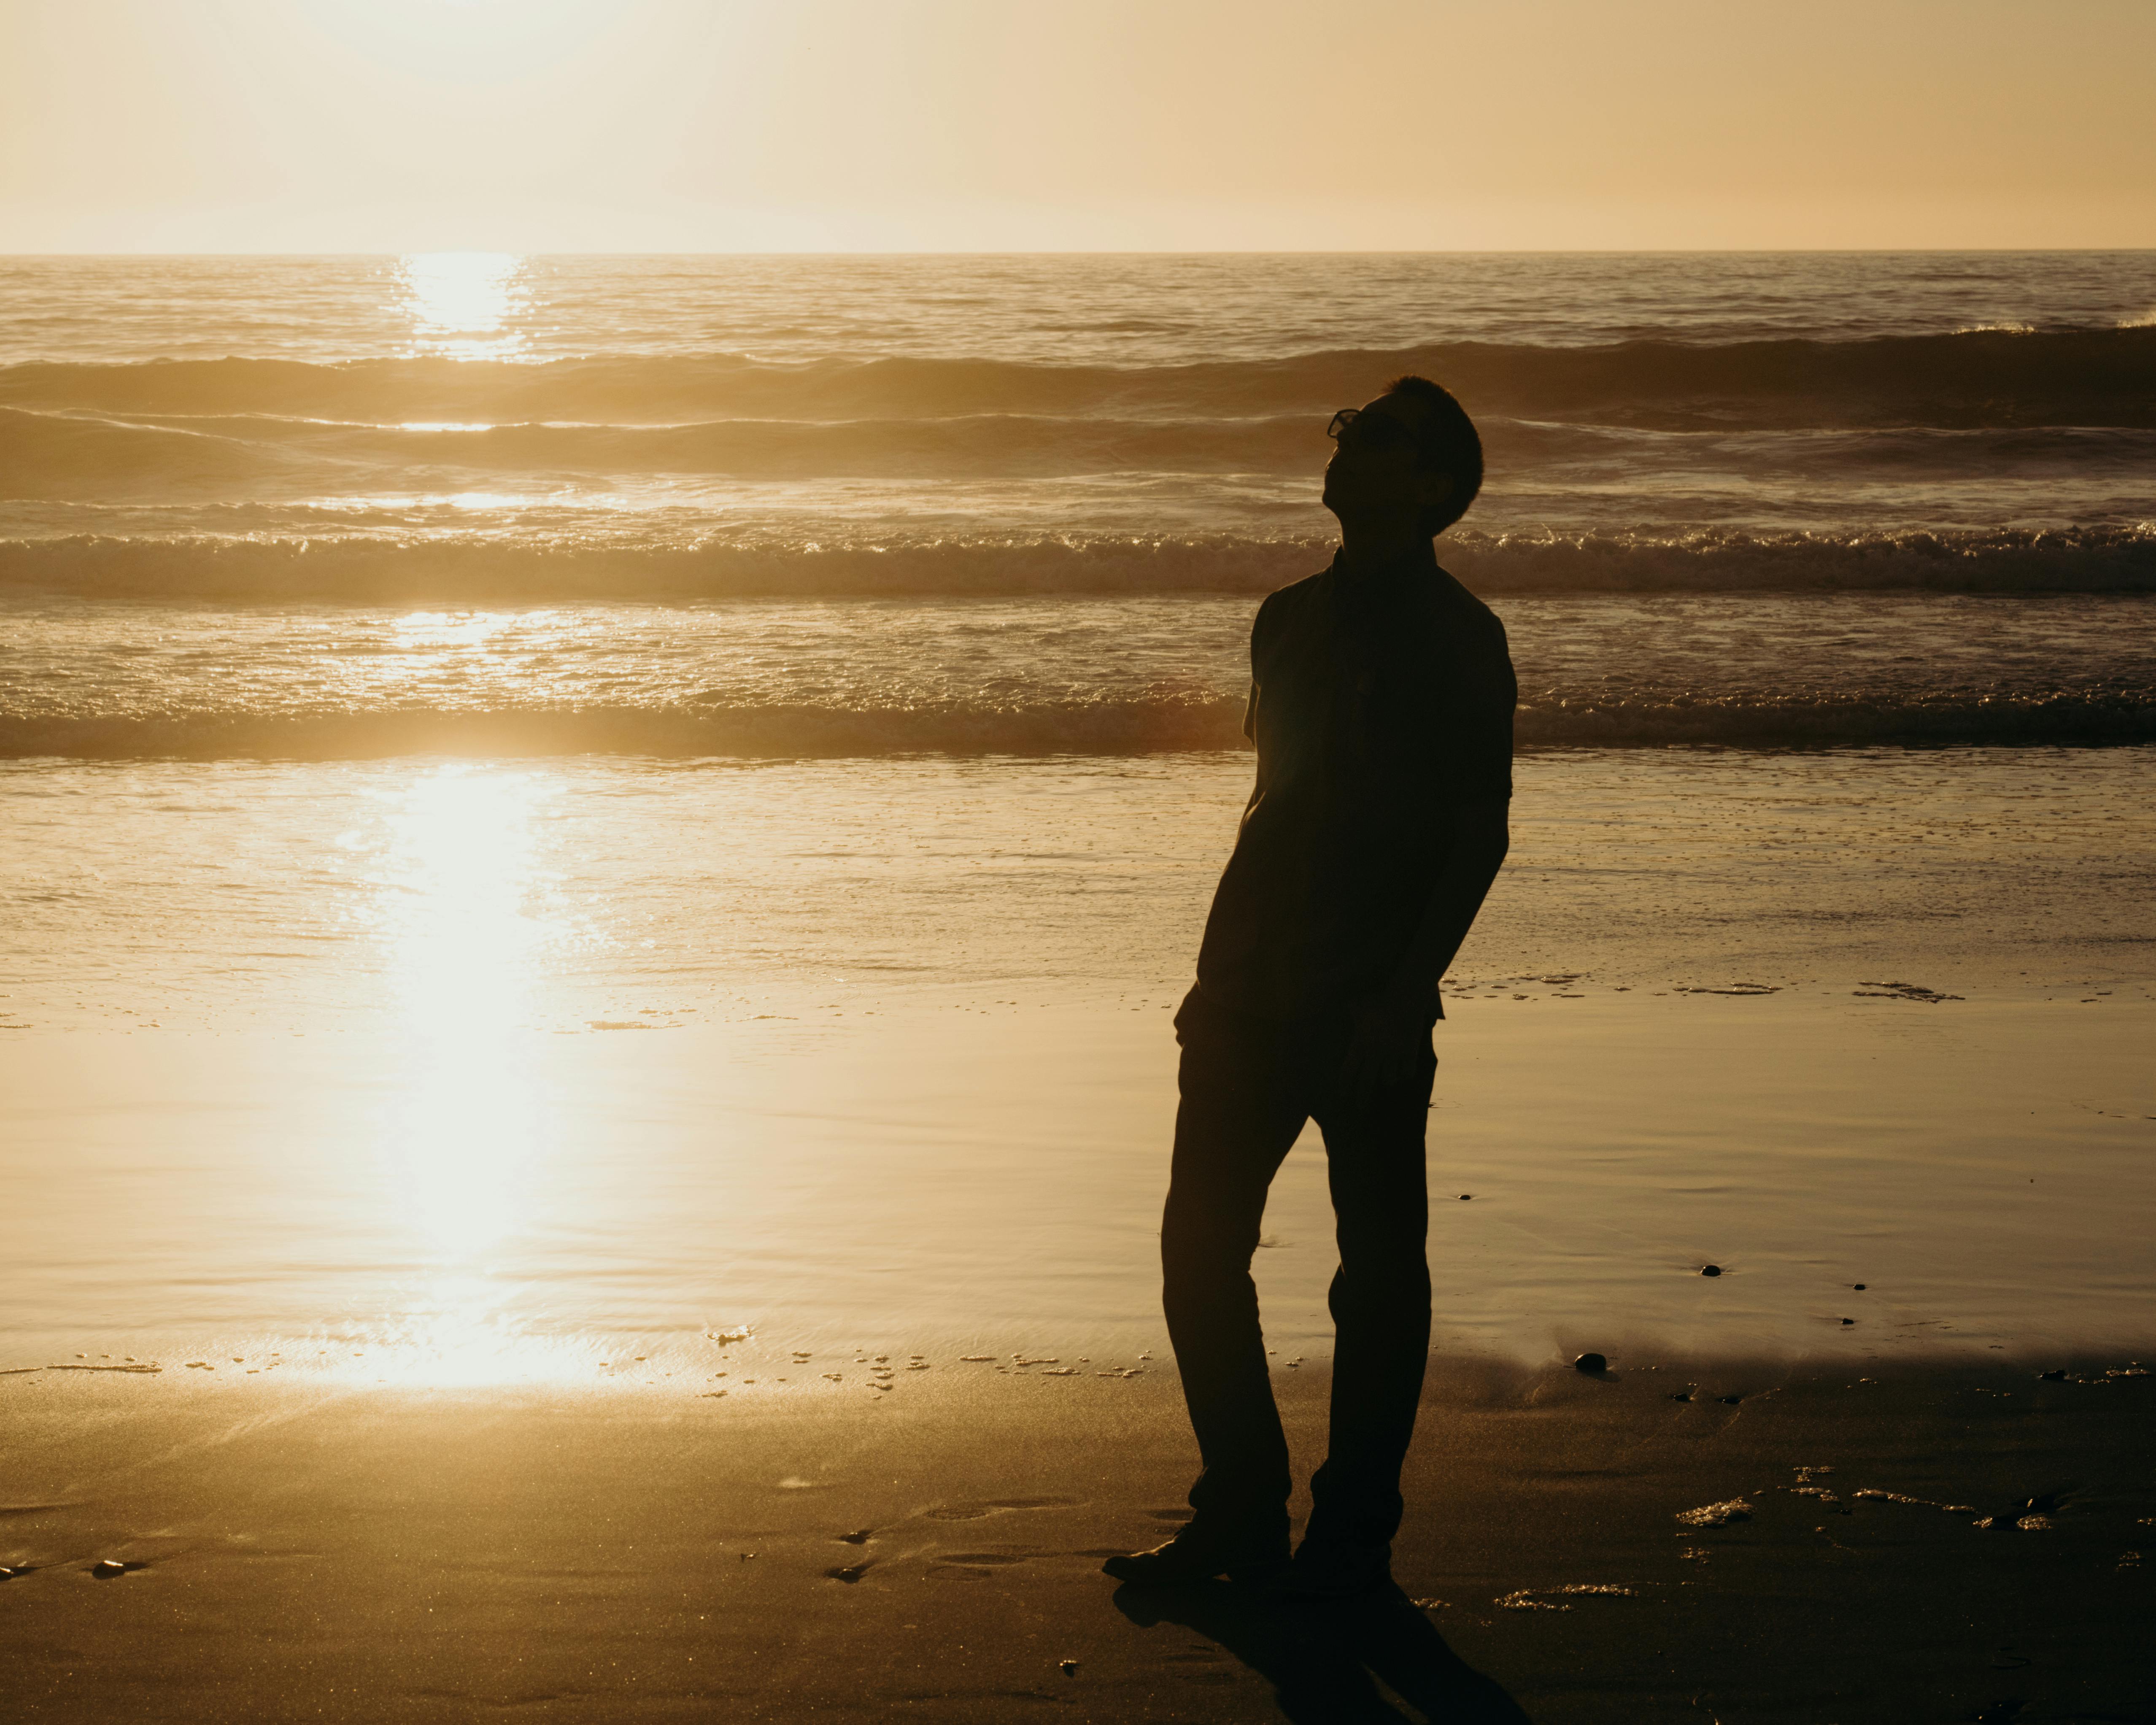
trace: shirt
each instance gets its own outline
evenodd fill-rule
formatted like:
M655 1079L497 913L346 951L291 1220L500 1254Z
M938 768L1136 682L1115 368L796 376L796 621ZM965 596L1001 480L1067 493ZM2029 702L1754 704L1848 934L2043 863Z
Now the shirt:
M1460 803L1509 799L1516 680L1502 622L1427 554L1389 570L1350 578L1338 556L1326 571L1270 594L1260 606L1251 634L1251 689L1244 729L1257 747L1256 779L1209 914L1197 966L1200 993L1227 1009L1277 1020L1325 1014L1383 988L1414 936L1450 854Z

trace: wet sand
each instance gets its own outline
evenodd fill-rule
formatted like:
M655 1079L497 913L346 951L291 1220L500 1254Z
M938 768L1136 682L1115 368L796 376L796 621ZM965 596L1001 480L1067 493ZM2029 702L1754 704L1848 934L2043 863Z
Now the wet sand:
M1175 1097L1168 1014L1070 1006L907 1011L636 1034L444 1032L432 1041L378 1035L70 1034L0 1041L0 1117L14 1203L0 1218L0 1368L73 1359L246 1358L246 1369L331 1374L368 1384L598 1384L641 1357L652 1374L708 1372L709 1332L748 1327L783 1368L788 1351L1068 1352L1110 1364L1166 1350L1158 1302L1157 1233ZM1439 1348L1543 1363L1583 1351L1878 1362L1995 1354L2035 1364L2082 1347L2156 1353L2156 1199L2148 1174L2156 1137L2156 1006L2129 998L1912 999L1834 978L1743 997L1537 977L1455 1001L1432 1110L1430 1250ZM1322 1148L1311 1131L1277 1178L1256 1266L1270 1339L1286 1358L1330 1348L1325 1290L1334 1261Z
M1455 1359L1434 1372L1410 1475L1396 1598L1320 1609L1276 1607L1225 1584L1173 1592L1120 1589L1096 1572L1103 1552L1156 1541L1178 1517L1189 1459L1172 1374L1056 1377L940 1359L896 1389L818 1399L309 1388L180 1370L146 1376L42 1372L0 1379L9 1435L0 1685L23 1719L192 1721L744 1718L1215 1720L1462 1719L1814 1721L2156 1717L2156 1669L2148 1645L2156 1553L2155 1379L2123 1361L2088 1358L2060 1382L2006 1367L1853 1371L1642 1360L1603 1377ZM1323 1371L1279 1372L1290 1432L1306 1466L1322 1428Z

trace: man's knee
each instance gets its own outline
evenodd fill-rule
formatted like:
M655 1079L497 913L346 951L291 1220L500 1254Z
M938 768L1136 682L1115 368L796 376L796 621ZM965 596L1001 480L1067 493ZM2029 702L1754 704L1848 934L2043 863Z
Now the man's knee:
M1171 1276L1194 1275L1204 1276L1247 1271L1257 1245L1259 1230L1240 1220L1176 1207L1172 1202L1164 1217L1161 1236L1163 1265Z
M1162 1228L1161 1249L1164 1294L1169 1304L1203 1304L1245 1288L1260 1234L1257 1224L1240 1217L1224 1217L1215 1209L1177 1203L1172 1194Z
M1430 1287L1424 1233L1421 1227L1395 1225L1341 1230L1339 1239L1341 1277L1356 1291L1389 1300L1429 1300Z

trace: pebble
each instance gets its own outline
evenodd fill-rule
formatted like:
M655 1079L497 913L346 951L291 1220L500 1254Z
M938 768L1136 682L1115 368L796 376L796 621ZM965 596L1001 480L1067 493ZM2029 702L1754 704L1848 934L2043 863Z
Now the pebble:
M1608 1363L1604 1356L1599 1353L1583 1353L1573 1362L1575 1370L1583 1373L1593 1374L1606 1372Z
M110 1558L99 1559L91 1566L90 1572L94 1576L102 1579L109 1579L126 1574L130 1565L121 1561Z
M1065 1676L1075 1676L1078 1669L1078 1661L1072 1659L1065 1659L1060 1661L1060 1669Z
M2056 1368L2046 1371L2039 1374L2040 1381L2061 1382L2066 1380L2067 1373L2064 1368Z
M1702 1276L1712 1277L1718 1277L1723 1273L1720 1266L1714 1264L1709 1264L1702 1267L1699 1272Z

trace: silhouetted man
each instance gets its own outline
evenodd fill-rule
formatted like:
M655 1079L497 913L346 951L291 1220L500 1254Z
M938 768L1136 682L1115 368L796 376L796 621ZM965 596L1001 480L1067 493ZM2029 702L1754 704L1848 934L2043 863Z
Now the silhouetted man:
M1430 1348L1424 1142L1440 984L1506 855L1515 682L1502 624L1435 562L1432 538L1461 516L1482 480L1481 441L1455 398L1428 379L1404 377L1368 404L1336 414L1322 501L1339 519L1342 544L1327 570L1268 596L1251 632L1252 680L1245 728L1257 747L1256 779L1204 931L1195 983L1178 1014L1181 1097L1162 1238L1166 1317L1204 1466L1188 1496L1194 1518L1164 1547L1108 1560L1107 1574L1137 1583L1279 1578L1291 1597L1347 1597L1384 1585L1403 1506L1399 1487ZM1324 1132L1341 1262L1328 1297L1337 1330L1328 1458L1312 1479L1313 1512L1288 1571L1289 1455L1271 1390L1250 1266L1270 1178L1310 1117Z

